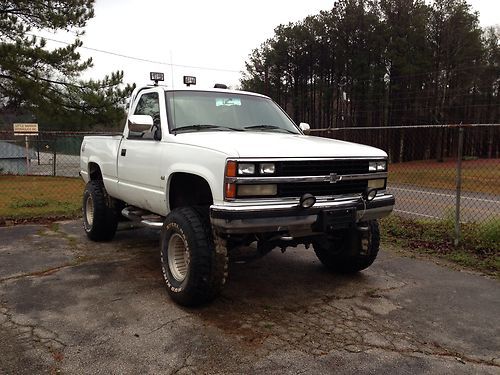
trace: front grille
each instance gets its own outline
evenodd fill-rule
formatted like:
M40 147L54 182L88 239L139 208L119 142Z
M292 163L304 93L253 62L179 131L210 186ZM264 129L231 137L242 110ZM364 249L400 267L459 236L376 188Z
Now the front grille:
M315 176L328 175L331 173L335 173L339 175L350 174L357 174L368 173L368 165L369 161L367 160L349 159L351 160L315 160L293 161L280 161L275 163L276 167L276 176Z
M278 197L299 197L305 193L309 193L318 196L327 196L362 193L367 189L367 180L358 180L356 181L341 181L334 184L328 182L296 183L284 183L278 184Z
M283 161L276 162L276 175L284 177L307 176L327 176L333 173L340 175L363 174L368 173L368 168L369 160L364 159L351 159L347 160L335 159L330 160L305 160ZM286 183L278 184L278 197L299 197L305 193L309 193L318 196L327 196L362 193L367 187L367 180L356 180L352 181L340 181L336 183L324 182Z

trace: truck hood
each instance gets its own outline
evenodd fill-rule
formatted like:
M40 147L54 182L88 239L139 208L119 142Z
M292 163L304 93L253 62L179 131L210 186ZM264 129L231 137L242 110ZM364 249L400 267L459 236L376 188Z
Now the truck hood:
M326 157L387 157L386 153L379 149L369 146L327 138L271 132L229 132L223 131L182 133L172 137L173 142L206 148L225 153L230 157L255 158Z

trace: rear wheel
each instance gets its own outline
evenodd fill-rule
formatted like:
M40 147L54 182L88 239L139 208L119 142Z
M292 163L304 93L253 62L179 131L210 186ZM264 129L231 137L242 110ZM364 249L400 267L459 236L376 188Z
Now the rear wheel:
M83 222L85 231L89 239L96 241L109 241L114 237L117 227L118 222L114 200L106 192L103 182L99 180L91 180L86 185L83 195Z
M380 242L380 235L378 221L374 220L364 223L360 223L357 228L340 232L334 237L328 240L316 241L313 244L314 249L317 256L324 266L328 268L330 271L342 273L355 273L367 268L374 262L378 254Z
M227 259L227 253L216 251L210 224L208 217L202 210L191 207L183 207L173 210L166 218L162 229L161 240L161 259L162 269L168 292L173 300L184 306L196 306L211 301L219 294L226 279Z

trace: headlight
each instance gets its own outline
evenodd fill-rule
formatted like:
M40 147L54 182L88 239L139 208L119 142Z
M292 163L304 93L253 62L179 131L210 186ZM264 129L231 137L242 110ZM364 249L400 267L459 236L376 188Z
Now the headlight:
M369 164L369 172L379 172L386 171L387 169L387 161L383 160L384 161L370 161Z
M375 179L373 180L368 180L368 188L373 189L383 189L385 186L385 179Z
M241 197L250 196L273 196L277 194L277 184L266 184L264 185L237 185L237 195Z
M251 175L255 174L255 164L251 163L239 163L238 166L237 171L238 175Z
M273 163L263 163L259 165L259 173L262 174L274 174L275 172L275 164Z

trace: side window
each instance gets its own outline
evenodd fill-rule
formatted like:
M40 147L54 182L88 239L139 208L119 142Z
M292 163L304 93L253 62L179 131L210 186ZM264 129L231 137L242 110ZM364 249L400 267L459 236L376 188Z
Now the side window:
M150 115L153 119L153 123L155 128L152 133L129 132L129 138L154 139L155 131L157 135L155 139L161 139L161 122L160 118L159 97L157 93L146 93L141 96L137 105L135 109L134 114L139 115Z

